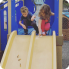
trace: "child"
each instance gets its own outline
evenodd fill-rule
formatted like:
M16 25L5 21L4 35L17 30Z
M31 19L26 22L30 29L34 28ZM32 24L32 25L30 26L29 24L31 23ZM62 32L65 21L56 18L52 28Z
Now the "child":
M33 19L35 19L35 15L32 15L31 12L29 12L27 7L25 6L24 6L20 9L22 14L20 21L19 20L19 24L24 28L25 35L29 34L28 33L28 31L27 27L29 26L33 26L33 27L36 31L37 35L39 33L38 30L38 26L37 28L36 21ZM24 23L24 24L21 23L23 19Z
M45 4L43 4L40 10L39 15L40 19L39 20L39 26L38 24L39 30L39 36L41 36L41 29L42 31L42 35L45 36L47 32L50 28L50 16L55 14L51 12L50 7L49 5Z

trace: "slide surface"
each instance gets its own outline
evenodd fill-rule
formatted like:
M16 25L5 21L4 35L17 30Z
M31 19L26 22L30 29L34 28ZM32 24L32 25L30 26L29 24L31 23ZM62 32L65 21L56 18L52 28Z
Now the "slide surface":
M5 69L13 69L14 66L14 69L20 69L21 66L21 69L25 69L26 63L28 52L30 40L30 36L28 36L16 35L13 42L10 52L7 62Z
M52 44L53 46L52 41L52 36L47 37L49 36L44 36L46 37L42 37L40 38L36 37L34 45L33 54L32 62L31 69L47 69L45 68L49 69L52 69Z
M45 36L39 37L35 35L35 32L32 32L34 33L30 36L31 35L17 35L17 32L15 31L13 31L10 36L5 50L1 63L1 66L5 69L57 69L56 62L56 43L55 39L56 41L55 37L52 37L56 35L50 36Z

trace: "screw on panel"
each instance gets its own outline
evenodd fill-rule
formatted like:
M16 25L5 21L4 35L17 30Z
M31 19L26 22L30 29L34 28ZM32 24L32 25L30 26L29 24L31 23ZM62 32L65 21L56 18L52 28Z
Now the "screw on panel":
M21 59L18 59L19 62Z
M21 64L20 62L20 66L21 68Z
M19 55L16 57L19 58Z

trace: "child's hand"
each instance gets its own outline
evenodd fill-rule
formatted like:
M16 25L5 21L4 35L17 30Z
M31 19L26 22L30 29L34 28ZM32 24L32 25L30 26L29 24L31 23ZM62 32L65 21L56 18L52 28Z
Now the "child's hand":
M31 21L34 21L34 18L31 18Z
M33 17L36 18L35 14Z
M54 16L56 14L52 12L51 11L51 15Z
M22 27L25 29L26 29L26 27L23 23Z
M34 20L36 17L34 14L31 19L31 21L35 21Z

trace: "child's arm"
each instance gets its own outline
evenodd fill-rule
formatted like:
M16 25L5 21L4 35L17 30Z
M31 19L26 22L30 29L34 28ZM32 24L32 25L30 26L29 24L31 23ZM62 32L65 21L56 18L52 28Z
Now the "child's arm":
M55 13L51 12L51 15L54 16L54 14Z
M39 30L39 36L41 36L41 24L42 20L40 18L39 20L38 26Z
M34 14L31 18L31 22L32 20L33 22L36 17Z
M25 25L20 22L22 21L19 21L19 23L25 30L26 28L26 26Z

